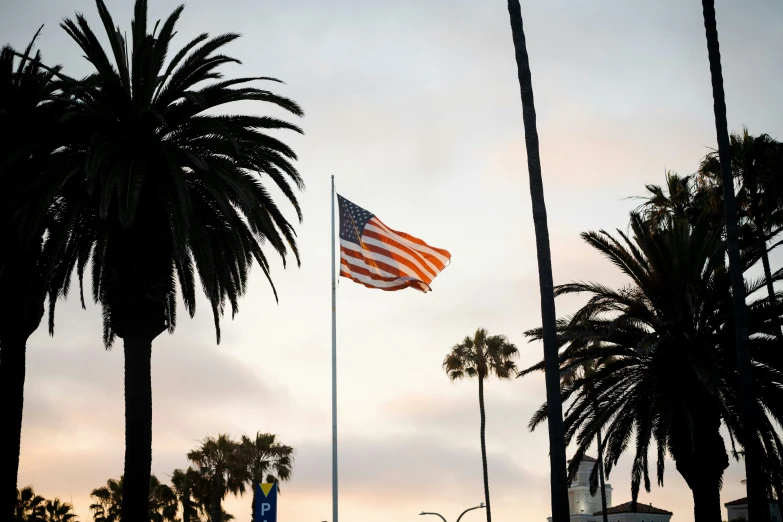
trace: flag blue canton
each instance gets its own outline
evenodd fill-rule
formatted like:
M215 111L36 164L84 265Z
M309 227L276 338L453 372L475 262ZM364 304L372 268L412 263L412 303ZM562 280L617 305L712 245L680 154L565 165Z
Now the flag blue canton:
M374 217L372 213L351 202L338 194L338 203L340 218L340 230L339 235L340 239L359 245L361 244L361 236L368 221Z

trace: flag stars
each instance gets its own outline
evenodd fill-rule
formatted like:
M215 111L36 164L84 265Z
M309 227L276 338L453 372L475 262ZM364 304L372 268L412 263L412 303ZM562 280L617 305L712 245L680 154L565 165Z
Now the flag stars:
M340 222L340 239L357 244L361 244L361 236L368 221L374 217L372 213L354 204L338 194L338 199Z

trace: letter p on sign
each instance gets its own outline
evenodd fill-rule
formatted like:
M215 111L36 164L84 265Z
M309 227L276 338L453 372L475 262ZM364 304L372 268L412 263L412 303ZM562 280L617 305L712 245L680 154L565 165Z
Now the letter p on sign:
M277 522L277 488L275 483L262 483L255 485L254 513L253 522Z

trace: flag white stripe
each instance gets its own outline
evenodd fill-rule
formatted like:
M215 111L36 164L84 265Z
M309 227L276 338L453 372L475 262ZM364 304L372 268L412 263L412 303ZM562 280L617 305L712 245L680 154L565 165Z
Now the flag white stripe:
M434 274L433 277L439 273L441 269L430 261L426 257L421 249L414 248L414 244L395 234L389 233L382 229L372 226L369 221L365 227L365 231L370 231L383 237L388 238L393 241L409 248L415 253L419 264L424 263L423 271L424 269L430 274ZM394 249L395 252L401 252L407 256L410 260L410 254L405 253L404 251L387 243L381 242L382 245L390 250ZM373 241L379 241L367 236L363 236L365 242Z
M366 258L387 264L399 270L405 275L418 279L422 278L408 266L392 258L367 250L363 249L354 243L341 239L340 242L341 247L357 252Z
M368 226L379 234L381 230L384 230L388 236L392 236L399 242L412 249L427 253L439 259L445 267L449 264L450 260L430 247L421 245L413 242L397 234L375 218L371 218L365 227L366 230Z
M366 276L365 275L352 272L349 268L342 265L341 270L350 274L352 278L376 287L383 288L391 288L403 286L411 281L420 281L416 278L406 277L401 277L394 281L386 281L376 280Z
M349 256L341 252L341 259L343 259L347 262L355 266L366 269L371 272L383 277L396 278L400 277L399 275L390 273L377 266L372 266L365 262L364 260Z
M406 252L394 246L364 235L361 240L366 244L376 246L396 254L408 260L416 266L427 276L432 280L437 275L437 271L434 271L422 265L420 261Z

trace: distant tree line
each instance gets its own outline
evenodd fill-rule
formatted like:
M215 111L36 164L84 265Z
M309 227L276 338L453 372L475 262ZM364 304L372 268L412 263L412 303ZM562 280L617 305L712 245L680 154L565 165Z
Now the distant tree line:
M255 509L255 483L276 483L289 480L292 474L294 449L278 441L276 434L258 433L253 437L242 436L238 441L224 434L204 439L200 446L188 453L188 458L194 464L185 470L176 469L169 476L170 484L163 483L153 474L150 479L148 501L148 522L227 522L235 518L223 509L222 503L227 495L242 495L250 489ZM47 500L35 494L32 486L18 490L13 522L78 522L70 504L62 503L59 499ZM122 522L122 511L124 478L122 474L118 479L108 479L105 485L91 491L92 503L89 508L94 522Z

